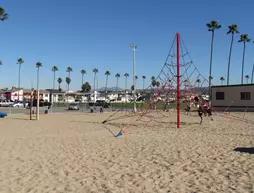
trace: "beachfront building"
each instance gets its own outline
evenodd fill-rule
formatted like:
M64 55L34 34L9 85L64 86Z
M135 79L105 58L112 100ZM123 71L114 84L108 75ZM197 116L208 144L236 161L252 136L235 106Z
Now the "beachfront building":
M42 100L46 102L50 102L50 95L49 91L45 90L41 90L39 91L40 99L41 100Z
M65 96L65 92L61 90L57 89L46 89L49 93L49 101L52 103L64 102Z
M15 87L13 87L9 90L5 91L5 98L8 100L15 101L19 101L17 100L22 101L23 101L23 89L19 89Z
M219 110L236 111L254 111L254 84L238 84L236 85L230 85L212 86L212 107L215 109Z
M23 100L26 101L30 101L31 99L32 94L32 90L30 89L23 89Z
M6 100L6 93L5 95L6 91L6 90L1 89L0 92L0 101L5 100Z

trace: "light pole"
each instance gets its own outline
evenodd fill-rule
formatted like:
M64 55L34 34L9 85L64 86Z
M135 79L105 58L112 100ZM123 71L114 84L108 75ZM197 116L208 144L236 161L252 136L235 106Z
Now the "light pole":
M136 86L135 81L136 83L135 78L136 74L135 73L135 67L136 63L135 65L136 60L135 62L136 58L136 53L137 45L135 43L131 43L130 46L131 50L132 48L133 54L133 69L132 74L133 72L132 76L133 74L133 95L134 97L133 110L135 112L137 111L136 106Z

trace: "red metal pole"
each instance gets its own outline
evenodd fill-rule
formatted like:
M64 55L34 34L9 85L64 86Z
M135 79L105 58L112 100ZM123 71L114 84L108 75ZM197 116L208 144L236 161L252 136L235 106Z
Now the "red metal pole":
M180 100L181 96L180 87L180 33L175 34L177 35L177 128L180 128L181 126L181 122L180 107Z

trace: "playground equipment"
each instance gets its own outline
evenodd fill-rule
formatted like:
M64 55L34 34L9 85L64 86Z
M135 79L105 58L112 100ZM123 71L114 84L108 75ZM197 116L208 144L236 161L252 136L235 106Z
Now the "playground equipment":
M186 103L187 102L196 105L193 98L197 97L201 99L198 101L203 101L202 96L207 96L208 92L208 81L198 70L190 56L189 53L180 37L180 33L176 33L175 37L172 43L168 54L165 62L159 72L158 76L153 79L151 83L147 89L151 91L148 97L144 97L146 99L143 106L136 112L125 111L125 114L121 111L117 111L113 113L106 119L101 123L105 126L112 125L113 121L122 119L126 119L130 117L134 117L139 121L145 118L148 118L148 122L155 122L170 115L163 112L170 112L170 109L176 109L176 127L180 128L182 123L181 116L181 110ZM157 112L156 119L150 112ZM124 133L118 132L122 135ZM122 128L119 130L122 131Z

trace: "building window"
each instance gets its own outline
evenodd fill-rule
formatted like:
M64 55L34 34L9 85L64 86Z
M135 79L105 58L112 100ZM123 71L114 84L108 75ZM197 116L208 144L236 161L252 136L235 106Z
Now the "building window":
M224 100L224 92L216 92L216 100Z
M251 93L249 92L241 92L240 94L241 100L251 100Z

